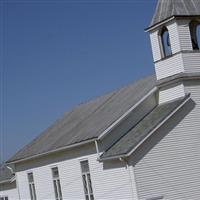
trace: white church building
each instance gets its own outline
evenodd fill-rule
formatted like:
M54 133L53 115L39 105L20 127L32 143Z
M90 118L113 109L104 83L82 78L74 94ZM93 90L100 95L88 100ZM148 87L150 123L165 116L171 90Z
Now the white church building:
M46 130L7 161L6 166L2 166L0 170L0 200L200 200L200 194L200 0L158 0L157 7L150 25L146 30L150 35L155 69L155 75L149 76L125 87L119 89L78 106L66 113Z

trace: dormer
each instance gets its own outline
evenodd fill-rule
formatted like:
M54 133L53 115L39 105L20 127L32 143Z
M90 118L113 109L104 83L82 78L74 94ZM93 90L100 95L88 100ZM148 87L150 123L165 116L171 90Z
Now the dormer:
M153 56L154 61L157 80L161 80L178 74L185 73L196 73L200 72L200 0L158 0L157 8L149 28L146 29L150 34Z

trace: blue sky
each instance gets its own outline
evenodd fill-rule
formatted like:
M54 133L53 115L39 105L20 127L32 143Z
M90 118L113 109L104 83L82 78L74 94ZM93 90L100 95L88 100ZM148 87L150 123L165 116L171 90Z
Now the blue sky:
M75 105L120 87L154 72L152 56L148 32L144 34L144 30L149 24L155 9L156 4L156 0L44 0L8 0L6 1L1 1L1 28L0 32L1 46L0 50L1 54L1 151L1 160L5 160L43 131L66 111L70 110Z

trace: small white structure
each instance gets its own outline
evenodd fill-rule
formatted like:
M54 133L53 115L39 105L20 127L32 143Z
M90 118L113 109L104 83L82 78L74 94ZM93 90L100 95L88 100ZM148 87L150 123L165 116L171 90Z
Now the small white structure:
M1 200L13 199L28 200L43 200L47 199L66 200L76 200L81 199L94 200L157 200L161 199L172 200L195 200L200 199L200 33L200 5L199 0L158 0L156 11L150 26L147 30L150 34L155 65L156 76L150 76L125 87L86 103L79 105L56 122L38 137L14 155L6 164L15 172L16 187L13 191L15 195L14 199L9 190L0 187Z

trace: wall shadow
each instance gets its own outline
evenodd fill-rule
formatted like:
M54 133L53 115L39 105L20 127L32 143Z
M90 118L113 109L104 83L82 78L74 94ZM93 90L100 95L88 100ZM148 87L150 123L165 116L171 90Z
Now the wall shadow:
M135 151L132 155L129 160L129 165L135 166L146 154L150 151L166 136L185 118L195 107L195 102L191 99L179 110L166 122L156 131Z

